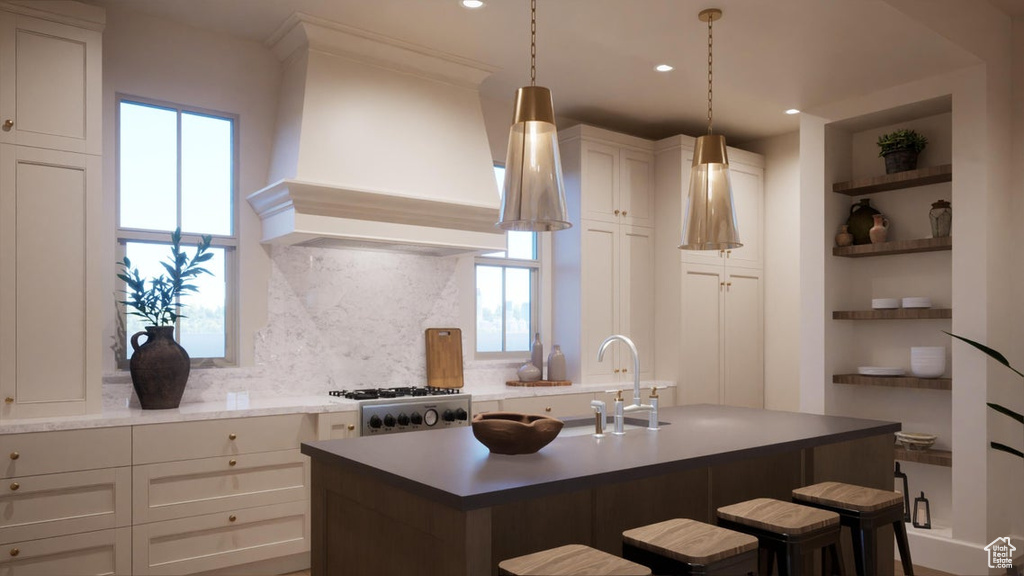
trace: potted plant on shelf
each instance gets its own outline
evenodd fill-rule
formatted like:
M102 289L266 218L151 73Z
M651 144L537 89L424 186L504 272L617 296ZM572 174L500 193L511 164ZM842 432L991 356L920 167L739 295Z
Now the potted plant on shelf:
M1012 367L1006 358L999 352L984 345L964 337L953 334L949 332L945 333L966 343L976 348L1014 372L1018 375L1024 378L1024 373ZM1024 415L999 404L989 402L987 405L992 409L1013 419L1024 425ZM1020 458L1024 459L1024 452L998 442L990 442L990 446L994 449L1012 454Z
M130 371L133 385L143 409L159 409L178 408L190 373L190 359L188 353L173 339L177 320L185 317L181 312L180 295L197 292L197 287L189 282L201 275L210 273L200 265L211 259L213 254L208 251L211 243L211 235L203 236L191 258L181 250L181 232L179 227L171 235L171 251L169 261L160 262L167 273L147 280L142 278L137 267L133 267L127 255L119 265L124 270L116 275L126 285L126 300L119 303L133 309L127 313L146 319L150 324L142 331L131 336L130 341L133 351L130 361ZM146 336L145 342L139 346L139 336Z
M885 158L886 173L889 174L916 169L918 154L927 146L927 138L910 129L900 129L889 133L881 135L877 140L877 144L880 149L879 156Z

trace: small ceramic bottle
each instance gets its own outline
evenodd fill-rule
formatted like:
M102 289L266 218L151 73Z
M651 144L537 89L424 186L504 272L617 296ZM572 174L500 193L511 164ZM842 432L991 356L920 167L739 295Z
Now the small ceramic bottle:
M849 232L848 225L842 225L840 232L836 236L836 245L840 247L844 247L852 245L853 241L853 235Z
M869 231L869 235L871 243L882 243L887 241L887 235L889 224L888 218L881 214L873 214L874 226Z
M559 345L554 345L553 349L548 358L548 381L564 381L566 378L566 360L561 350Z
M543 364L544 360L543 347L541 341L539 332L537 332L531 347L531 363L540 370L540 376L538 379L543 379Z

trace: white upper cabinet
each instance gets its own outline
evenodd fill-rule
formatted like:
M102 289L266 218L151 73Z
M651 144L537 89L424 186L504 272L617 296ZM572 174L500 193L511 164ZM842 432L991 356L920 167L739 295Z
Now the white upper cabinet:
M5 11L0 6L0 142L34 147L100 155L102 151L101 124L102 120L101 95L101 33L97 30ZM98 27L96 23L82 22L86 26Z
M648 150L633 148L626 145L586 139L593 131L597 137L610 135L605 131L582 128L581 153L579 172L582 188L587 191L581 198L581 218L607 222L646 226L652 226L653 194L653 153Z

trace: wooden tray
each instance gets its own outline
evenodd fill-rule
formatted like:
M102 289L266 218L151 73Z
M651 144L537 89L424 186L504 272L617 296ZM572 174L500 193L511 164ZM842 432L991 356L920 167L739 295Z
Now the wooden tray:
M573 383L570 381L550 381L542 380L531 382L524 382L516 380L518 381L507 381L506 386L523 387L544 387L565 386L569 386Z

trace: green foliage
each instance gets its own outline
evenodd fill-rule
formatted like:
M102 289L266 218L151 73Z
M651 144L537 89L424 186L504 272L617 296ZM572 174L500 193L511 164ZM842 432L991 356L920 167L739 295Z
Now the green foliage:
M1012 367L1004 355L993 349L970 339L944 331L945 333L966 343L974 347L1014 372L1018 375L1024 378L1024 373ZM1024 415L996 403L986 403L990 408L1013 419L1024 425ZM990 445L994 449L1009 453L1024 459L1024 454L1020 451L1001 443L991 442Z
M155 326L171 325L184 316L179 312L184 305L179 302L179 295L196 292L198 287L188 282L203 274L211 273L200 265L214 256L208 251L213 237L205 234L197 246L196 252L191 259L181 249L181 232L179 227L171 235L171 253L169 259L161 263L168 274L149 279L149 288L145 287L147 280L141 277L138 268L133 268L127 255L119 265L123 271L116 276L126 284L126 299L118 303L135 309L128 314L143 318Z
M909 129L900 129L890 133L881 135L877 140L877 144L880 148L879 157L883 156L888 153L898 150L912 150L916 152L920 152L927 146L927 138Z

